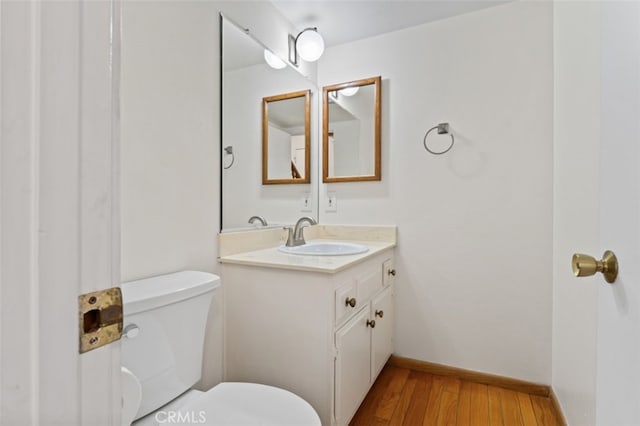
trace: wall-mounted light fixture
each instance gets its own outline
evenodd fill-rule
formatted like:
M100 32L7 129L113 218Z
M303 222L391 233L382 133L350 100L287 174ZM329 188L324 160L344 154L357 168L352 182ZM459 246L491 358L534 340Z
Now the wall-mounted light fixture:
M328 92L328 99L330 103L333 103L338 101L340 95L348 97L350 97L356 94L359 90L359 86L355 86L353 87L349 87L342 89Z
M298 56L308 62L313 62L318 60L324 52L324 41L322 37L318 32L316 27L309 27L300 32L296 37L289 35L289 60L293 65L298 66Z
M267 49L265 49L264 52L264 59L267 64L271 67L275 69L281 69L285 67L286 67L286 63L277 56Z
M354 95L359 91L359 87L357 86L353 86L355 87L350 87L343 89L340 90L339 93L345 96L349 97Z

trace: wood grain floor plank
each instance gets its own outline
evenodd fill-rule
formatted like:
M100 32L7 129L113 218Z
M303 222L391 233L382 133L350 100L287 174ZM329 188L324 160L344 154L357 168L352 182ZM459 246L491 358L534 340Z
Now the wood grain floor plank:
M461 382L459 379L451 377L446 377L444 383L440 403L439 412L437 420L437 426L455 426L457 422L457 408Z
M395 410L389 422L389 426L400 426L404 424L404 420L410 404L418 379L415 375L410 373L408 377L397 405Z
M423 423L424 426L431 426L437 423L439 413L440 403L441 397L445 382L445 377L441 376L433 376L431 390L429 396L424 418Z
M523 425L526 426L537 426L537 422L530 397L529 395L521 392L517 392L517 396L519 404L522 417Z
M386 420L390 420L395 410L410 372L408 369L398 369L394 375L382 396L375 413L375 417Z
M375 415L372 421L369 426L388 426L389 422L387 419L383 419L376 416Z
M494 386L488 386L489 406L489 425L494 426L505 426L503 419L502 413L501 400L500 389Z
M443 391L451 392L452 393L459 394L460 388L462 381L461 379L454 377L446 376L445 379Z
M471 385L471 410L470 425L485 426L489 424L489 407L488 386L483 384L473 383Z
M539 426L555 426L559 424L555 416L553 411L552 406L550 399L538 396L531 396L531 400L536 419Z
M505 425L514 426L522 426L522 417L518 401L517 393L515 391L507 389L500 389L501 395L501 400L503 419Z
M399 369L399 368L390 365L386 365L380 373L374 384L357 411L350 423L353 426L370 426L374 419L378 404L393 377Z
M386 365L358 410L350 424L356 426L414 426L419 425L430 426L453 425L468 426L472 425L511 426L560 426L550 399L546 397L461 379L451 375L443 376L391 365Z
M457 418L457 425L462 426L470 426L471 408L471 382L463 381L461 384L458 403Z
M409 406L407 413L404 420L404 425L420 425L423 423L428 400L430 394L432 383L432 376L425 373L412 371L411 374L417 376L417 381Z

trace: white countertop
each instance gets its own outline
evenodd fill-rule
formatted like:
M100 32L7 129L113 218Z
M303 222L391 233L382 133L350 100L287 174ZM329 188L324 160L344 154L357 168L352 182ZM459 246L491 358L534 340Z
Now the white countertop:
M328 239L315 239L308 241L323 241L356 243L361 244L369 248L368 252L352 255L328 256L300 255L284 253L278 250L278 247L274 247L228 255L220 257L220 263L226 263L275 268L328 273L335 273L345 269L370 257L385 250L395 247L395 242L381 241L363 241Z

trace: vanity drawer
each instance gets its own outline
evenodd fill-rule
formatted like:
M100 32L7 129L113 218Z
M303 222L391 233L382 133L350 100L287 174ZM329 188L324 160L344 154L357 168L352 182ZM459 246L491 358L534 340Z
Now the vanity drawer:
M351 282L342 286L335 291L335 323L339 324L344 320L357 311L361 304L357 299L355 283Z
M360 276L356 279L357 287L357 295L359 303L365 303L377 292L382 288L382 283L381 270L379 266L377 268L366 273Z
M382 266L383 282L383 286L386 287L392 284L395 280L395 275L396 273L395 268L394 259L388 259L383 262Z

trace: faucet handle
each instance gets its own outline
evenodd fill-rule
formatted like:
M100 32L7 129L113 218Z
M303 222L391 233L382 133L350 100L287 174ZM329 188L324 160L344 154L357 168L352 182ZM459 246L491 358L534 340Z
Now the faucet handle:
M294 246L294 231L293 227L283 227L283 230L287 231L287 240L285 245L288 247L290 247Z
M266 220L261 216L257 216L257 215L249 218L248 222L249 224L253 224L257 221L258 222L263 226L267 226L268 225Z

